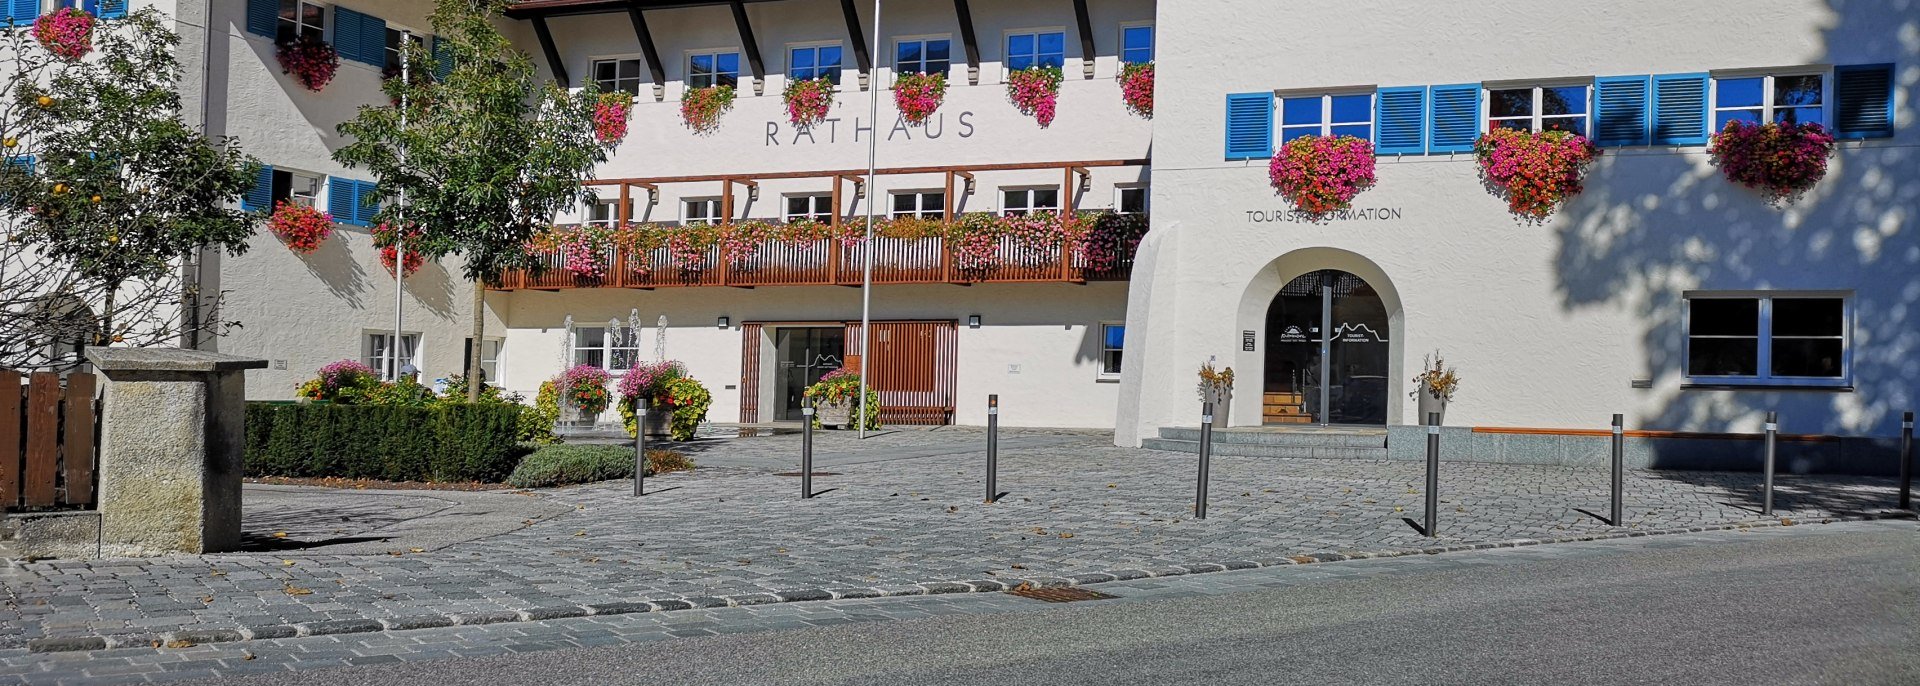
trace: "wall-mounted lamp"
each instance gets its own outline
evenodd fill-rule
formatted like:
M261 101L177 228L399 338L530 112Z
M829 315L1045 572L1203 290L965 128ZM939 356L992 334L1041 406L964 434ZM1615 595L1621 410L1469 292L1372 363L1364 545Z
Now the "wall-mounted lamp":
M730 318L727 316L721 316L717 318L717 328L722 329L726 329L730 328Z
M759 197L759 186L756 181L749 180L742 182L748 187L748 201L758 201Z
M969 315L967 319L967 324L970 329L977 329L981 327L981 316L976 314L972 315Z

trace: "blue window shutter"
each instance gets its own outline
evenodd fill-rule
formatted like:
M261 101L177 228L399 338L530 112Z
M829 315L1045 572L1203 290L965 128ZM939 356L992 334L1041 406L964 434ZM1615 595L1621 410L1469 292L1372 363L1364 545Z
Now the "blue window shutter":
M1471 152L1479 135L1480 93L1482 87L1478 84L1456 84L1452 85L1437 85L1430 88L1430 124L1428 152L1433 153Z
M1649 89L1651 77L1647 76L1598 77L1595 81L1595 116L1594 137L1597 144L1603 146L1633 146L1650 144Z
M250 33L271 38L276 37L278 22L278 0L247 0L246 30Z
M335 222L350 224L358 223L356 217L358 193L356 180L329 176L328 181L328 195L327 210Z
M1425 151L1427 142L1425 131L1427 87L1416 87L1379 88L1376 100L1376 152L1382 154L1420 154Z
M247 211L271 211L273 207L273 166L264 164L259 167L254 185L242 197L242 210Z
M22 168L26 174L32 174L35 168L35 160L34 156L28 155L26 156L12 156L5 159L5 164L9 166Z
M375 194L378 186L373 182L366 181L355 181L356 209L355 217L357 225L368 226L373 225L375 215L379 212L380 206Z
M451 51L447 41L437 35L432 37L431 50L435 65L435 78L443 82L450 74L454 67Z
M9 26L30 26L40 14L40 0L6 0L6 8L10 19Z
M100 18L104 19L125 18L128 13L128 0L99 0L96 15Z
M334 18L334 42L336 50L343 58L375 66L385 66L386 25L383 19L342 7L336 7Z
M1656 145L1701 145L1706 143L1711 133L1708 112L1708 75L1703 73L1656 75L1652 76L1652 142Z
M1268 92L1230 94L1226 96L1225 159L1232 160L1260 159L1272 156L1273 116L1272 94Z
M1894 134L1893 94L1894 74L1892 63L1866 65L1845 65L1835 67L1835 95L1837 104L1834 124L1837 137L1847 139L1890 137Z

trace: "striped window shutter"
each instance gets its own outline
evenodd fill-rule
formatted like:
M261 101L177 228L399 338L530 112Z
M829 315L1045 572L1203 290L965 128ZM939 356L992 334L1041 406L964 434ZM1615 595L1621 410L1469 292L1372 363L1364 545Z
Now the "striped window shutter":
M336 7L334 19L334 42L336 50L343 58L375 66L385 66L386 24L383 19L342 7Z
M1430 127L1428 152L1433 153L1471 152L1479 135L1480 96L1481 90L1480 84L1433 85L1430 90Z
M128 0L98 0L98 8L92 11L100 18L104 19L125 18L128 13Z
M1230 94L1226 96L1225 159L1232 160L1263 159L1272 156L1273 113L1272 94L1268 92Z
M41 4L40 0L5 0L11 26L29 26L39 17Z
M358 201L358 184L355 180L329 176L328 181L328 212L337 223L357 224L356 214Z
M1377 113L1376 152L1383 154L1422 154L1426 148L1425 128L1427 87L1395 87L1379 89L1376 97Z
M1837 137L1847 139L1890 137L1894 134L1893 94L1894 76L1892 63L1866 65L1845 65L1835 67L1835 95L1837 103L1835 125Z
M380 211L380 205L376 196L377 184L370 181L356 181L356 208L355 217L357 225L369 226L375 222L375 215Z
M1650 144L1649 103L1650 76L1618 76L1595 79L1595 142L1602 146L1630 146Z
M1652 142L1656 145L1701 145L1706 143L1711 133L1708 112L1708 75L1703 73L1657 75L1652 76Z
M246 30L250 33L271 38L275 38L277 33L279 5L277 0L247 0Z
M436 35L431 38L431 50L435 65L435 76L437 80L444 81L451 73L454 67L452 55L449 42Z
M254 184L242 197L242 209L249 212L258 211L271 211L273 207L273 166L262 164L258 170Z
M13 156L6 158L5 164L10 167L16 167L20 168L27 174L32 174L35 168L35 160L34 156L29 155L25 156Z

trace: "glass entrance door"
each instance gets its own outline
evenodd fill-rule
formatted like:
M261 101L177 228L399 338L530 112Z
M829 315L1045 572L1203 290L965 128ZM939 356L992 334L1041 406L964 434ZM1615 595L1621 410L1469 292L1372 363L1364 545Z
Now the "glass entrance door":
M779 420L800 420L804 388L819 381L822 376L841 367L844 353L845 328L840 326L827 327L784 327L776 329L775 338L779 370L776 377L775 396L781 400L775 417Z
M1282 289L1270 306L1267 318L1266 372L1263 387L1263 411L1266 424L1384 424L1386 418L1389 354L1387 313L1377 293L1367 282L1352 274L1335 270L1323 270L1302 275Z

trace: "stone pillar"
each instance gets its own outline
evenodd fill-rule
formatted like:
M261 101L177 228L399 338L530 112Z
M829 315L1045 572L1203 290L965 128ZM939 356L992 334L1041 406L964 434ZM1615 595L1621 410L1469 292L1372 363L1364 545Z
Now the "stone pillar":
M223 552L238 548L241 531L241 487L244 447L244 369L266 368L268 361L195 350L167 348L90 348L85 353L105 380L103 387L99 475L100 551L104 556Z

